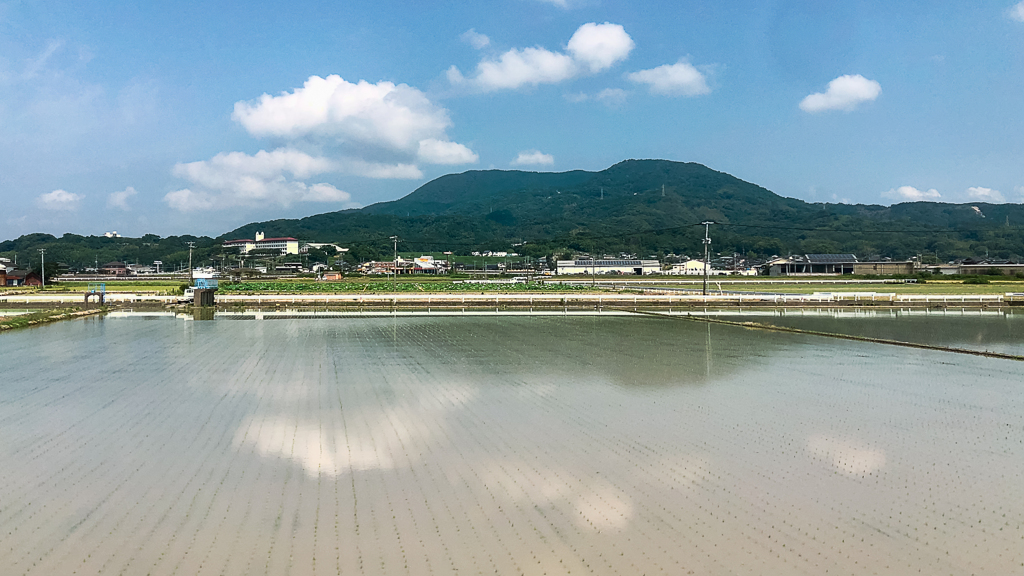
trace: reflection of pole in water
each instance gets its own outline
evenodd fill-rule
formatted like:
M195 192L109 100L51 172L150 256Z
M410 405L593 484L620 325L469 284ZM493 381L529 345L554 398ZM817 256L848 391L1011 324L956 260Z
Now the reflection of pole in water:
M709 322L705 324L707 328L706 345L706 379L710 378L712 367L712 354L711 331L711 323Z

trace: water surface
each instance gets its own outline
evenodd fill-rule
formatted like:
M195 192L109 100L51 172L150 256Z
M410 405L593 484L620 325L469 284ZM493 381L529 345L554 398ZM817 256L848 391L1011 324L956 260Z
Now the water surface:
M1024 556L1024 363L657 318L496 316L188 321L171 318L92 318L0 335L6 370L0 393L0 561L10 574L739 574L982 574L1019 574Z

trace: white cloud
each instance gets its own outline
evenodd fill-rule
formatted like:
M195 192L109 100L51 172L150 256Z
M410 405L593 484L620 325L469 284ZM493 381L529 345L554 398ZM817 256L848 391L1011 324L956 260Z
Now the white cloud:
M434 139L424 139L419 142L418 158L425 163L449 165L469 164L478 162L478 155L462 144Z
M410 86L383 81L373 84L363 81L351 84L335 74L324 78L312 75L301 88L275 96L264 94L255 102L236 102L232 117L254 136L272 136L295 140L309 138L363 145L412 154L416 152L420 141L429 138L447 140L445 130L452 125L447 110L433 103L419 90Z
M466 146L449 140L445 130L452 125L447 110L435 104L416 88L384 81L374 84L363 81L351 84L335 74L325 77L311 76L301 88L275 96L265 94L253 102L236 102L232 116L252 135L282 138L297 144L336 150L339 161L308 157L304 161L317 163L317 172L345 172L373 178L422 178L422 173L416 163L439 164L458 164L475 163L479 157ZM258 162L265 170L277 165L274 158L260 158ZM309 175L296 173L295 178L304 179ZM234 160L245 161L242 154ZM289 162L301 161L295 156Z
M82 195L68 192L62 189L58 189L51 192L40 194L37 198L38 205L44 209L56 211L73 211L78 209L80 201L85 197Z
M176 190L165 195L164 200L171 208L181 212L188 212L205 209L211 209L215 204L208 194L200 192L198 193L188 189Z
M911 186L901 186L882 193L883 197L906 201L917 201L932 200L940 198L941 194L935 189L931 189L924 191L915 188Z
M978 200L993 203L1005 203L1005 198L1000 191L982 187L971 187L967 189L968 197L973 200Z
M557 83L571 78L577 74L576 64L570 56L560 53L552 52L540 47L521 49L514 48L501 55L498 60L484 60L477 65L477 76L473 81L477 86L486 91L518 88L525 85L536 85L546 83Z
M1016 4L1008 10L1008 16L1012 19L1019 22L1024 22L1024 0Z
M681 60L675 64L668 64L649 69L627 74L627 79L636 83L647 84L653 94L695 96L706 94L710 92L705 76L696 68L685 60Z
M625 90L616 88L608 88L599 92L595 97L596 100L610 107L616 107L625 104L627 96L627 92Z
M109 208L117 208L126 211L131 210L127 202L129 198L133 197L138 193L133 187L129 186L125 190L114 192L108 195L106 206Z
M866 78L858 74L841 76L829 82L826 93L815 93L807 96L799 104L800 109L810 113L832 110L850 111L856 108L860 103L875 100L881 92L881 85L877 82Z
M567 9L569 8L569 4L568 0L538 0L538 1L549 4L553 5L560 8Z
M570 39L566 47L576 61L586 65L592 73L600 72L627 58L630 52L635 46L634 42L621 25L605 22L604 24L588 23L580 26Z
M628 95L627 91L617 88L606 88L595 94L591 95L583 92L577 93L569 93L563 94L563 98L569 102L574 103L579 103L593 100L610 107L616 107L624 104Z
M550 165L554 165L554 160L553 156L549 154L545 154L538 150L528 150L526 151L519 152L518 156L511 162L511 165L516 166Z
M460 36L460 39L476 49L481 49L489 45L490 41L489 37L483 34L476 32L475 29L469 29Z
M270 152L260 151L254 155L237 152L217 154L211 160L176 164L173 170L174 175L189 181L193 187L168 193L163 199L173 208L182 212L203 209L218 209L236 206L276 205L287 206L296 202L349 202L350 195L325 182L308 185L300 180L324 173L337 171L342 168L341 163L320 157L314 157L300 151L289 149L278 149Z
M371 162L357 158L344 158L338 162L339 171L345 172L359 176L378 179L421 179L424 175L415 164L403 163L393 163Z
M486 92L547 84L556 84L575 77L584 72L596 73L605 70L626 58L634 46L634 42L621 26L607 22L603 24L588 23L579 27L570 39L567 47L569 54L549 50L543 47L513 48L495 58L484 59L477 64L475 76L468 78L454 65L445 74L452 85L465 85Z

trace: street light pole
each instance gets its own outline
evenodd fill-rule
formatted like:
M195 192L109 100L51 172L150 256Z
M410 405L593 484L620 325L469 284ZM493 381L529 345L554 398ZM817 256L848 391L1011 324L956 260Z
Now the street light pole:
M703 240L704 246L704 272L703 291L703 295L707 296L707 291L709 268L709 250L711 242L709 235L709 226L715 223L712 221L705 221L700 224L705 225L705 236Z
M46 249L38 249L41 255L41 270L42 284L42 288L45 289L46 274L45 269L45 253Z
M189 249L189 284L190 286L194 285L193 271L192 254L193 249L195 246L195 242L187 242Z
M395 292L396 290L397 263L398 262L397 253L397 244L398 236L391 236L390 239L392 239L394 243L394 255L392 275L393 280L392 283L392 291Z

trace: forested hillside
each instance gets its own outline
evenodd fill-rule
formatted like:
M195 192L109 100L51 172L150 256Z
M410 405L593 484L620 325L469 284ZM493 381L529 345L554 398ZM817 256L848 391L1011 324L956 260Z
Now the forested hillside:
M185 241L197 241L196 259L224 256L220 240L253 237L258 230L270 236L291 236L307 241L340 243L352 248L350 257L357 260L388 257L392 248L390 236L398 235L405 251L514 250L534 257L575 251L660 255L669 253L694 255L702 253L703 221L711 220L714 251L760 257L793 253L853 252L864 257L906 258L918 254L934 260L985 256L1016 259L1024 257L1024 206L1017 204L952 204L928 202L901 203L891 206L814 203L783 197L761 187L699 164L654 160L628 160L598 172L577 171L558 173L489 170L447 175L427 183L399 200L303 218L250 223L216 239L187 237L161 238L151 235L136 239L35 234L0 243L0 256L33 255L38 248L48 248L48 257L79 267L107 260L150 262L156 258L172 264L188 259Z

